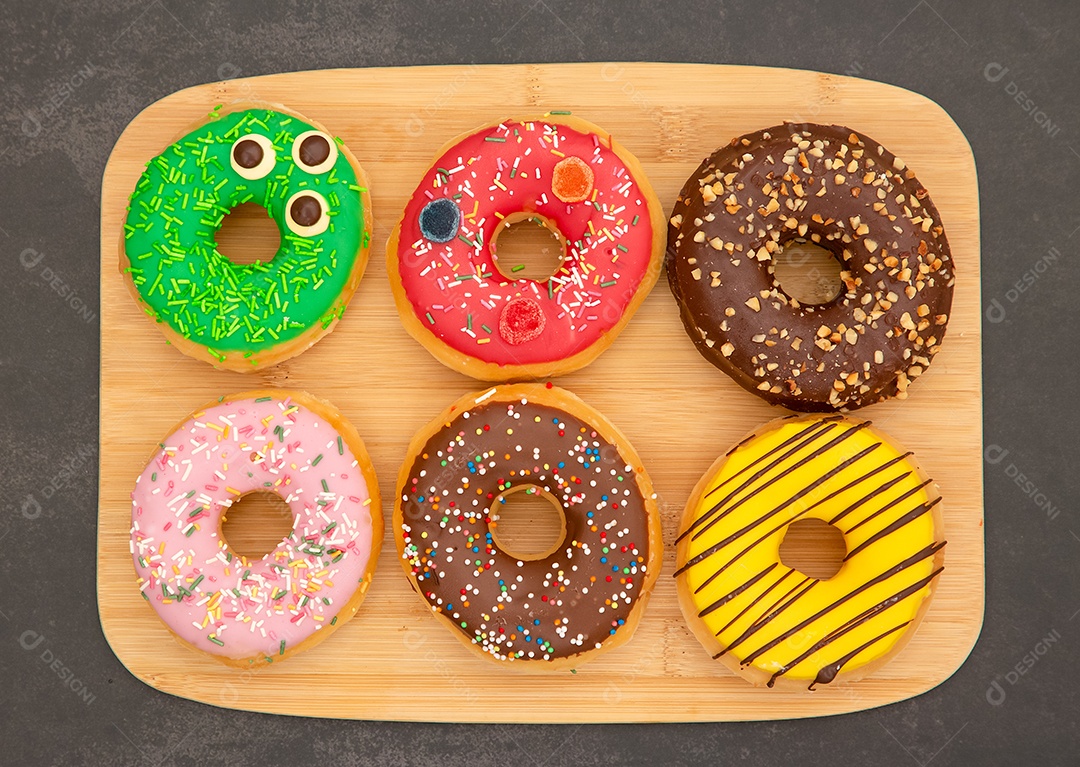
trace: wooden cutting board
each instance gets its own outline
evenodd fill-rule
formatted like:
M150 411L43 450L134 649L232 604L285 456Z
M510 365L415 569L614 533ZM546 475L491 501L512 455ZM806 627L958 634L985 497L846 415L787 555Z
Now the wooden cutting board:
M172 94L139 113L116 142L102 184L101 439L98 595L102 628L116 655L135 676L162 691L220 706L276 713L349 718L478 722L589 722L775 719L833 714L874 707L918 695L946 680L967 657L981 629L984 588L979 212L975 166L969 145L952 119L935 102L897 87L822 73L753 67L638 63L592 63L334 70L275 75L203 85ZM674 301L662 279L618 340L593 365L558 380L606 415L627 434L643 459L661 499L667 555L657 588L632 642L570 673L544 674L505 668L477 659L428 614L399 567L389 531L372 588L358 615L327 641L304 655L253 672L231 669L176 642L138 594L128 548L130 490L157 442L191 410L223 394L268 385L305 389L336 404L357 427L373 455L388 521L394 480L410 436L461 394L486 387L443 367L405 333L394 307L385 270L384 242L418 179L444 141L490 120L567 109L608 129L640 159L666 209L701 159L734 136L787 120L844 124L872 136L902 157L931 191L952 244L958 274L952 317L944 348L904 402L892 401L859 411L915 452L924 468L940 482L949 544L936 598L912 642L891 663L867 680L805 694L753 688L708 657L687 628L677 605L672 546L682 508L700 474L746 432L783 413L747 394L698 355L682 328ZM144 165L215 105L241 98L284 103L340 134L370 175L376 229L368 272L337 330L308 352L273 369L249 375L214 370L169 348L128 296L116 266L125 203ZM223 249L239 258L273 246L257 220L238 214ZM252 523L271 524L270 510L244 512L248 529L234 535L258 538Z

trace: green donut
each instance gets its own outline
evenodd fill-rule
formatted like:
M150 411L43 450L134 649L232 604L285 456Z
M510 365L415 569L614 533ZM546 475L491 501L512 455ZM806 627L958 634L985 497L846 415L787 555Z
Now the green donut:
M252 370L298 354L325 334L340 316L363 274L371 233L367 192L362 173L339 140L294 114L274 109L248 109L220 114L218 106L208 120L149 162L130 197L120 264L142 308L181 350L223 368ZM272 260L245 265L235 264L217 250L216 234L225 216L235 207L249 201L263 206L281 231L281 246Z

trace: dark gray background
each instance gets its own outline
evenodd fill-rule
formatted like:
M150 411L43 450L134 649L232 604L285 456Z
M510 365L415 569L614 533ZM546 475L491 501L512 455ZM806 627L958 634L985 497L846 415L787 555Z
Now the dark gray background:
M1077 485L1073 461L1078 425L1074 388L1080 218L1080 106L1080 8L1073 2L902 0L896 3L802 2L783 9L759 3L626 2L594 5L555 0L492 3L423 2L409 5L233 2L208 10L174 0L97 1L79 4L4 2L0 17L0 287L0 649L0 764L192 764L327 761L346 764L507 764L528 767L568 763L925 764L1080 764L1078 675L1080 522L1073 501ZM949 681L920 698L859 714L797 722L647 726L458 726L307 720L222 710L160 694L130 676L111 653L99 628L95 595L95 543L98 412L99 186L107 155L123 128L143 107L179 88L227 77L331 67L626 59L776 65L861 75L921 92L941 103L968 135L978 164L982 208L985 384L987 598L984 631L968 662ZM48 664L53 657L81 681L67 683Z

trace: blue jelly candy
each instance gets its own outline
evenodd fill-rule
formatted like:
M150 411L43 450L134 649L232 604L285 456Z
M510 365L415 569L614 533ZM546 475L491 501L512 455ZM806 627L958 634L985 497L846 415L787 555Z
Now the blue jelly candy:
M427 203L419 214L419 225L422 235L430 241L440 243L448 242L457 235L461 220L461 213L459 208L452 200L445 198L440 198Z

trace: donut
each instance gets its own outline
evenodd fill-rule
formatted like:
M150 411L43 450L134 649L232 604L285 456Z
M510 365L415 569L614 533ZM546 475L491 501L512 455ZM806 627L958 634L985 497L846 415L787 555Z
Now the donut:
M923 474L910 452L904 451L867 421L821 414L786 417L772 422L745 438L710 468L697 485L684 511L677 546L677 582L681 608L694 633L712 656L755 685L806 687L856 680L877 669L897 653L911 637L929 605L944 559L940 499L935 483ZM839 529L847 550L839 571L829 580L810 577L780 561L779 546L793 521L819 519Z
M179 641L233 666L249 667L272 663L312 647L329 636L356 612L371 582L381 544L382 523L377 482L370 459L357 432L332 405L302 392L266 389L223 397L194 412L165 438L136 481L132 496L131 548L140 593ZM283 498L293 513L292 532L261 559L251 559L232 550L220 531L231 504L253 492L274 492Z
M502 385L458 400L413 438L399 476L393 523L398 552L410 582L437 619L478 655L495 662L546 669L574 667L627 641L634 631L658 575L663 553L657 501L648 475L627 439L601 415L568 391L538 384ZM499 505L510 493L524 491L540 492L561 510L563 535L550 551L522 557L507 550L498 540Z
M554 376L584 367L610 345L655 284L662 263L665 229L660 205L637 159L601 128L566 113L548 113L539 118L508 119L460 136L442 148L406 205L387 245L388 269L398 310L407 331L445 365L475 378L493 381ZM496 263L498 233L524 218L536 220L558 235L564 249L562 265L545 281L514 277L511 266Z
M905 398L911 382L924 372L941 346L950 312L954 281L954 266L940 216L926 190L905 163L869 137L841 126L785 124L733 139L701 164L681 191L670 218L666 270L686 331L703 357L766 402L802 412L851 411L891 397ZM774 277L774 260L786 244L806 240L829 250L841 264L842 288L832 301L805 305L786 293Z
M332 330L357 287L365 269L371 235L370 204L366 176L348 149L322 126L278 105L245 108L243 104L218 110L148 163L130 198L120 249L120 268L129 289L142 310L181 352L221 368L242 372L255 371L300 354ZM280 246L270 261L239 265L220 253L215 238L225 216L242 203L254 203L264 207L281 232Z

